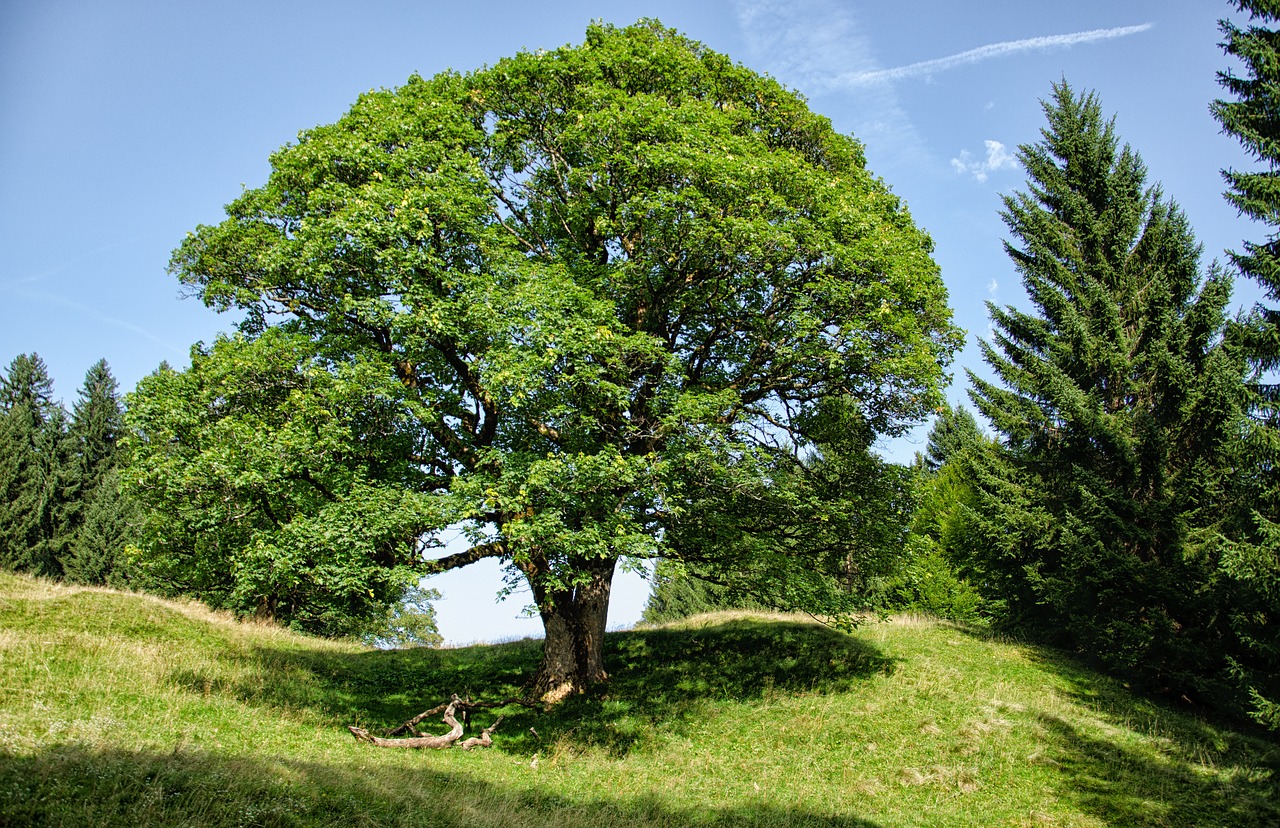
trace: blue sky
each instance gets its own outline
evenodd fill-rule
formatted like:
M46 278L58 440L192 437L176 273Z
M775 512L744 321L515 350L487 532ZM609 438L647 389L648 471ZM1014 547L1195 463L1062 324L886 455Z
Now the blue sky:
M362 2L6 0L0 7L0 366L20 353L37 351L49 365L57 392L69 405L90 364L105 357L125 391L164 360L184 367L190 345L229 329L233 322L186 298L165 270L170 252L195 225L220 221L222 205L267 178L269 154L303 129L337 119L366 89L399 86L410 74L473 69L519 51L577 43L592 18L622 25L652 17L803 93L816 110L865 143L869 167L903 197L918 224L932 234L958 323L969 332L969 344L956 360L952 400L964 401L963 367L983 370L973 342L989 330L984 301L1019 304L1022 289L1003 252L999 195L1024 186L1015 147L1037 140L1043 120L1039 102L1057 79L1098 93L1121 138L1140 152L1156 182L1185 209L1209 259L1263 234L1222 201L1220 168L1250 164L1236 143L1219 132L1206 107L1219 93L1214 72L1227 67L1215 21L1232 10L1211 0L1075 0L1069 3L842 0L703 0L699 2L452 2L381 0ZM501 579L495 569L472 570L439 578L441 627L453 643L537 634L537 620L519 618L525 599L492 603ZM646 587L630 575L616 589L611 625L631 624L642 608ZM923 446L923 433L882 447L888 456L905 461ZM1258 294L1249 284L1237 284L1238 301L1250 304Z

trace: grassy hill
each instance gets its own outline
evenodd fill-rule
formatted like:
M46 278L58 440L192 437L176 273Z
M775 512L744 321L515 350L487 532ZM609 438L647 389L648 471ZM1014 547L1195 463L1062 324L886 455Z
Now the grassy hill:
M492 698L515 694L538 660L538 641L450 650L370 651L356 645L303 638L270 626L237 623L194 604L47 583L0 573L0 825L141 826L639 826L1273 826L1280 825L1280 745L1261 736L1223 728L1139 698L1056 652L980 638L952 626L911 619L869 624L850 637L794 618L744 614L701 617L677 626L610 634L607 661L615 680L598 695L571 700L550 714L510 708L488 751L393 751L356 742L344 725L389 728L457 692ZM472 729L489 724L494 716L477 714Z

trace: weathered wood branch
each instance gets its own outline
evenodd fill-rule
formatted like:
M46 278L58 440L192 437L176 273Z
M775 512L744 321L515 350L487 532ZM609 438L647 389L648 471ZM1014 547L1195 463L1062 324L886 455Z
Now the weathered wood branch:
M491 726L484 729L479 737L472 737L457 744L462 750L469 750L476 747L488 747L492 745L492 733L501 723L504 717L500 715Z
M491 702L475 702L461 700L455 693L451 700L421 713L389 732L388 737L407 732L415 734L410 738L387 738L374 736L364 729L353 725L347 727L356 739L381 747L419 749L444 749L456 744L464 750L492 746L492 735L505 717L501 716L477 737L472 737L460 742L464 727L454 714L467 712L473 709L490 709L515 704L530 707L541 707L540 703L531 700L514 698ZM442 735L421 735L414 726L443 711L443 723L450 725L450 731Z
M428 718L442 712L455 702L445 702L435 707L423 712L412 718L396 728L386 733L388 737L393 737L406 732L412 733L415 735L420 735L415 728L416 725Z
M437 736L419 736L410 738L388 739L374 736L364 729L352 725L347 728L356 739L370 743L380 747L414 749L446 749L463 736L463 725L453 716L458 701L456 695L444 711L443 721L450 726L450 732Z
M481 709L492 709L516 705L532 709L543 709L542 703L536 700L515 697L489 702L474 702L469 699L445 702L419 714L386 733L389 738L407 732L418 735L415 726L421 722L444 711L450 704L455 704L456 708L464 712Z

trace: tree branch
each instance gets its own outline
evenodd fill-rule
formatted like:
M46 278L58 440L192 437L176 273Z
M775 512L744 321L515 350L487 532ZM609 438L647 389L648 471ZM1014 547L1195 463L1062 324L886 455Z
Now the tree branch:
M450 726L450 731L444 735L434 736L422 736L400 739L387 739L374 736L364 729L351 725L347 728L358 740L367 742L380 747L415 749L441 749L449 747L463 735L463 725L453 716L460 699L455 695L444 711L443 721Z
M426 562L424 574L434 574L466 566L486 558L501 557L507 554L507 548L504 542L499 541L490 543L477 545L463 552Z

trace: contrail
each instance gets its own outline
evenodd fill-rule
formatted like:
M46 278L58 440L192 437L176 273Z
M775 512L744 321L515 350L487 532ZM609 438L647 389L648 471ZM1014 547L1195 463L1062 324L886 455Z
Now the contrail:
M186 351L160 338L136 324L104 313L83 303L52 293L41 291L36 291L4 284L0 284L0 290L11 292L22 297L74 309L100 321L132 332L158 345L175 354L185 355Z
M919 76L1025 51L1063 47L1132 35L1146 31L1153 27L1150 22L1139 25L1031 38L990 44L949 56L888 69L848 73L838 76L832 85L841 86L859 86Z

